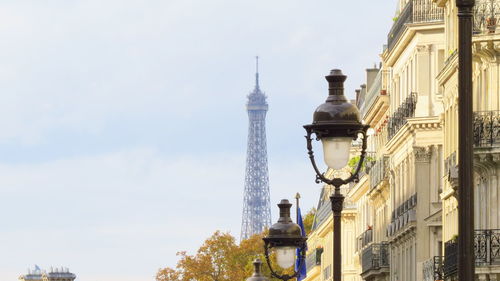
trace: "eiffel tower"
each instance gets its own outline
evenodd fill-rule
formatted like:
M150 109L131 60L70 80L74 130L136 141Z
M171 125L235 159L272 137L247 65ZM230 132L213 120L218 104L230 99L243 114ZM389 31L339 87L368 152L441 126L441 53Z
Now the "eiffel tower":
M258 58L256 56L256 82L254 90L248 96L248 101L246 106L249 118L249 123L247 153L244 193L244 198L241 233L241 240L246 239L255 234L260 233L271 225L270 197L266 138L265 119L268 108L265 94L261 90L259 85Z

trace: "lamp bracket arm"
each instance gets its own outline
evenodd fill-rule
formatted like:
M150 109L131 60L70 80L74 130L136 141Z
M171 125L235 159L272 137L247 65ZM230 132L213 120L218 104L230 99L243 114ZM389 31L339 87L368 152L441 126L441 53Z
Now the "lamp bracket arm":
M363 165L366 155L367 143L367 139L366 130L361 130L357 133L362 134L363 138L362 143L362 148L360 158L358 162L357 166L355 170L347 180L344 180L348 183L353 181L357 181L356 182L360 179L358 179L359 173Z
M316 177L315 181L318 185L321 181L328 184L332 184L330 180L325 177L323 173L320 172L315 161L314 153L312 147L312 142L311 133L308 129L307 133L307 137L306 135L305 137L307 141L307 147L309 158L314 169L316 173Z
M266 241L264 246L265 252L265 256L267 264L270 270L272 276L277 278L281 277L273 270L273 266L272 268L269 254L269 246L267 242Z

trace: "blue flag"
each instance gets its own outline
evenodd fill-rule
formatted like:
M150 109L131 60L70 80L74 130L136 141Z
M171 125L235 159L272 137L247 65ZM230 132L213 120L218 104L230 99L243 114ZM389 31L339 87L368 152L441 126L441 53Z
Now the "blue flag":
M299 274L296 281L300 281L306 278L307 271L306 269L305 256L301 258L301 249L297 249L296 252L296 258L295 271L300 273ZM301 214L300 208L298 208L297 213L297 222L301 228L301 233L303 237L307 237L306 236L305 230ZM307 243L305 246L305 250L307 251Z

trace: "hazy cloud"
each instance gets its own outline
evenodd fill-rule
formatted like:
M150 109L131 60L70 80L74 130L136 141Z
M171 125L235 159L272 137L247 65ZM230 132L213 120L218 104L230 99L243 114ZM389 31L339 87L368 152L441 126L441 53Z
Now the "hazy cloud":
M348 76L348 93L364 81L364 70L377 61L391 23L394 4L371 1L260 1L194 0L18 1L8 0L0 4L0 165L0 252L9 254L0 255L0 280L13 280L35 263L44 267L67 266L85 281L151 280L159 267L175 264L177 250L194 251L215 229L227 230L239 237L246 147L247 119L244 103L254 84L254 55L261 55L261 84L268 96L270 110L267 117L271 191L273 208L280 198L292 198L295 192L302 192L304 210L315 205L319 192L306 156L302 125L310 121L313 109L326 98L326 84L322 77L333 67L341 67Z

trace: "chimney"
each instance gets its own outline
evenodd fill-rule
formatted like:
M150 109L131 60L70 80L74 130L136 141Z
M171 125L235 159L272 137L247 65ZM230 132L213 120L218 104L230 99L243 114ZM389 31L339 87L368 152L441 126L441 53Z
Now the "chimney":
M367 85L366 85L368 90L371 88L376 77L380 70L381 69L377 68L376 63L373 68L370 68L366 69L366 77Z

